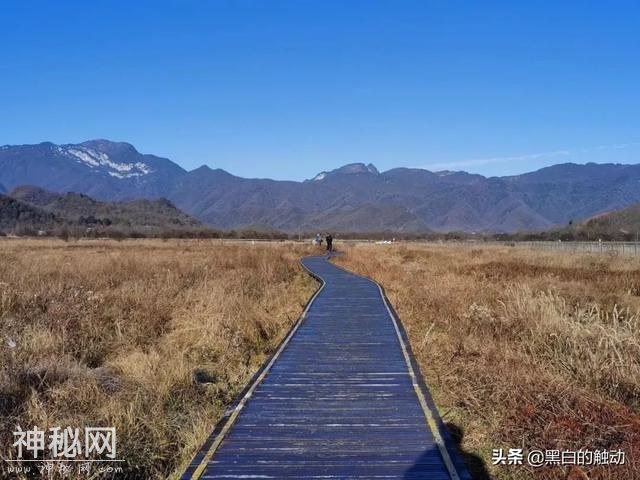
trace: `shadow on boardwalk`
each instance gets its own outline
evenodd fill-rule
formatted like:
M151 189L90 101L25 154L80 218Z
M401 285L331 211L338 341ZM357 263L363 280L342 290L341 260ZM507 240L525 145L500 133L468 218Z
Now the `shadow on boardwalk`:
M451 423L446 423L446 426L452 439L456 445L459 453L462 457L467 468L473 480L492 480L486 468L485 463L481 457L472 453L464 451L461 447L462 440L465 432L458 425ZM418 462L405 473L404 480L413 480L425 477L419 476L424 474L422 463L427 462L429 457L432 457L433 453L431 449L424 453Z

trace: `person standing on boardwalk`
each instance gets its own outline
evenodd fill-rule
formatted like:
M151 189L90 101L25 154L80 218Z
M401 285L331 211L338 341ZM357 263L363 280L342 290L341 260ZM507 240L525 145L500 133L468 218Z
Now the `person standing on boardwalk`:
M330 233L326 235L327 251L329 253L331 253L333 249L332 244L333 238L331 234Z

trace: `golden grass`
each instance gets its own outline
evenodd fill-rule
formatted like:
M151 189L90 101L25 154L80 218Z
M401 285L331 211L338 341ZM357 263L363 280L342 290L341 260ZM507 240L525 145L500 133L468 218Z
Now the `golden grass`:
M292 244L236 244L217 241L106 241L2 240L0 252L0 459L11 458L14 426L116 426L119 456L126 460L124 478L175 478L210 432L220 414L293 324L316 286L296 262L308 249ZM634 455L640 444L640 259L631 257L527 251L511 248L481 247L356 245L337 263L381 281L404 323L417 358L445 421L459 425L465 432L462 448L481 457L495 478L564 478L569 472L562 468L491 467L491 448L625 449L627 466L583 469L591 478L630 479L640 477L640 467ZM194 382L194 374L211 377L213 384Z
M125 459L123 478L149 479L175 477L207 437L222 412L275 347L299 315L317 285L297 264L305 248L291 244L235 244L216 241L83 241L67 243L53 240L4 240L0 242L0 446L0 460L16 455L11 446L15 424L27 428L110 426L117 427L118 456ZM209 377L214 383L194 382L194 374Z
M346 256L337 259L338 264L378 280L385 288L405 326L418 361L445 421L464 429L463 449L482 458L494 478L583 478L579 472L559 467L538 469L509 466L491 466L491 448L590 449L625 449L627 464L623 466L582 468L589 478L624 479L640 478L640 462L636 459L640 445L640 257L541 252L504 247L359 245L348 248Z

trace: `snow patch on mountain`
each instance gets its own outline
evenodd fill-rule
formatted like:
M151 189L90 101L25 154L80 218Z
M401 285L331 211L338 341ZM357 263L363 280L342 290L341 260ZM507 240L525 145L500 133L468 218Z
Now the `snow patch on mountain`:
M57 146L56 149L58 153L74 160L93 169L99 169L113 177L122 179L143 176L153 172L152 168L144 162L128 163L119 162L115 161L105 153L86 147L74 145L75 146Z
M331 171L323 171L318 174L310 180L315 182L323 180L328 176L332 176L336 174L370 174L379 175L378 169L372 164L365 165L364 163L351 163L338 168Z

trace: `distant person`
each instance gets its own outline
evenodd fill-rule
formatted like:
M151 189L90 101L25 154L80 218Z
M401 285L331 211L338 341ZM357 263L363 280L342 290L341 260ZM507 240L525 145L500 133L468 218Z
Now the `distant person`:
M321 246L323 241L321 236L320 233L318 233L315 238L315 244Z
M333 247L332 244L333 238L331 234L328 234L326 237L327 248L327 252L330 253L333 251Z

